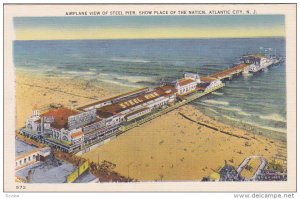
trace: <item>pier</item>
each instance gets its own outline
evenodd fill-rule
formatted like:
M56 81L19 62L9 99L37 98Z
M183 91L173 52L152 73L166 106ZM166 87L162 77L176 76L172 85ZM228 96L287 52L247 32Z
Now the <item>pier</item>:
M131 129L149 121L160 116L165 114L178 108L195 100L208 94L221 88L225 86L223 83L217 87L214 88L203 92L201 93L196 93L188 97L182 101L177 103L174 105L166 108L156 113L152 114L149 116L135 122L128 125L124 125L120 127L120 134Z
M170 112L197 99L205 96L224 87L226 85L222 82L210 88L204 88L198 85L196 91L189 94L185 96L177 96L182 101L175 102L175 104L166 107L162 107L161 109L145 115L136 119L132 121L124 123L118 126L120 127L114 131L110 136L105 136L98 139L91 143L85 145L82 150L78 149L76 152L82 151L82 152L90 150L88 149L94 145L99 145L99 142L105 142L105 139L109 139L124 133L129 130L139 126L154 119ZM245 72L249 72L249 68L254 65L250 63L240 63L231 67L220 72L215 73L208 76L201 77L201 81L205 82L210 83L215 81L230 80L240 75ZM268 67L278 63L279 62L275 62L267 65L267 66L263 68L268 68ZM259 72L260 70L250 72L254 73Z
M239 64L228 69L224 70L220 72L215 73L209 76L209 77L216 78L220 80L230 79L234 76L235 76L239 75L245 71L245 70L249 65L250 64L241 63L243 64Z
M243 56L240 63L222 71L206 76L200 76L196 73L184 73L183 78L170 82L166 82L154 88L142 88L110 98L90 103L75 109L64 107L56 107L40 114L38 110L34 110L31 118L27 119L25 127L20 130L21 134L35 139L52 147L71 153L85 152L96 146L100 145L129 130L139 126L147 122L170 112L195 100L211 93L224 87L226 85L221 81L230 80L244 73L255 73L276 64L282 60L272 57L265 57L259 54L251 55ZM220 130L221 133L229 134L228 133Z

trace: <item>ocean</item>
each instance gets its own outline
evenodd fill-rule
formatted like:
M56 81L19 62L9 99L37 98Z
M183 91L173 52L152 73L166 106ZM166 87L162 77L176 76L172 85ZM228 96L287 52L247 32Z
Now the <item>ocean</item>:
M104 82L121 87L125 86L133 89L137 87L146 86L154 87L165 81L169 81L181 78L184 72L193 72L202 75L208 75L232 66L239 61L239 57L248 53L257 53L261 51L261 47L270 48L280 57L285 58L285 38L241 38L239 39L163 39L129 40L80 40L38 41L14 41L13 50L15 67L25 70L29 70L51 76L68 76L76 78L95 79L100 83ZM230 81L225 82L226 86L213 94L195 101L192 104L206 114L220 121L240 127L258 134L266 134L281 138L286 137L286 105L285 62L270 68L266 71L249 76L241 76Z

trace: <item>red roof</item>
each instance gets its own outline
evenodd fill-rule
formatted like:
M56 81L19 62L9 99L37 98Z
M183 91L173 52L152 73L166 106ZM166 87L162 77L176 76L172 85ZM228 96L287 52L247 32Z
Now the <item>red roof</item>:
M156 88L152 91L147 93L141 94L132 98L121 101L115 104L105 106L97 109L97 114L101 117L106 118L116 114L122 111L130 108L147 102L153 100L162 96L168 96L173 94L176 93L176 89L173 88L175 87L169 86L161 86L163 87L158 87Z
M213 81L217 80L217 78L210 76L202 76L204 77L200 77L200 80L204 82L209 82L209 83Z
M71 133L71 138L79 137L83 135L83 132L79 131L77 132L76 132L72 134Z
M183 86L196 82L194 80L190 79L181 79L177 81L179 82L177 83L181 86Z
M123 97L127 95L133 94L138 92L143 91L148 89L148 87L144 87L144 88L137 89L126 93L122 94L106 99L94 102L95 103L91 103L78 108L80 110L84 110L86 108L90 108L88 107L94 106L100 104L104 102L110 101L118 98Z
M218 72L214 74L210 75L210 77L214 77L216 78L228 75L232 73L233 72L241 70L245 70L243 69L246 68L249 64L248 64L243 63L239 64L233 67L220 72Z
M42 114L41 116L52 116L54 119L54 124L53 122L52 126L57 129L66 128L68 127L68 117L79 114L80 112L78 111L66 108L61 108L59 109L52 109L48 111L47 112Z

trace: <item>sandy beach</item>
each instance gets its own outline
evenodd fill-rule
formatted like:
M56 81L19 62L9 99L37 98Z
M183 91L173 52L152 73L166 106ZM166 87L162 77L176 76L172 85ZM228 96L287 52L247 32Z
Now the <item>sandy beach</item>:
M26 71L18 69L16 72L16 116L17 114L16 123L16 127L19 128L24 126L26 119L32 115L32 111L34 107L41 108L49 106L51 104L56 104L58 103L71 108L89 103L98 99L102 99L110 97L120 93L120 88L114 85L110 85L102 83L101 87L92 80L85 80L78 77L65 77L49 76L40 74L36 74L31 71ZM129 90L129 88L123 87L122 89Z
M286 143L258 135L253 134L227 125L216 121L206 116L194 107L189 104L131 130L119 136L115 139L81 156L95 162L106 160L116 164L115 171L125 176L129 176L140 181L167 180L177 181L186 180L199 180L217 170L224 165L225 159L229 163L237 167L245 157L252 155L260 155L270 161L275 157L279 157L286 158ZM114 89L114 86L100 86L84 80L69 78L62 78L34 75L18 71L16 73L16 112L17 116L16 127L19 128L23 126L25 121L32 113L32 108L35 104L39 107L47 106L51 103L59 103L70 107L74 107L92 102L98 99L103 99L120 93L120 89ZM201 123L205 123L233 134L247 138L245 139L223 133L203 126L184 118L181 114Z
M128 175L129 169L129 176L141 180L199 180L217 170L224 165L225 160L236 167L240 164L243 159L251 155L260 155L271 161L281 149L286 147L284 143L243 131L212 120L197 110L193 106L187 105L185 106L129 131L106 144L85 154L82 156L96 162L99 156L100 161L105 160L111 161L117 165L116 171L124 175ZM194 119L228 131L234 134L249 138L248 140L224 134L202 126L183 118L179 113L182 113Z

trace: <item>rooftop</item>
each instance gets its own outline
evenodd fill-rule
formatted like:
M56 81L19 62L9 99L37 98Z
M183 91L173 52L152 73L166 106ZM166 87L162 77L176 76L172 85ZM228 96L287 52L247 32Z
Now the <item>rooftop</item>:
M86 108L97 105L98 104L100 104L104 102L113 100L118 98L123 97L127 95L132 94L136 92L142 91L147 89L149 88L145 87L143 88L137 89L129 92L118 95L110 98L94 102L83 106L78 108L80 110L84 110Z
M229 75L234 72L237 71L244 70L244 68L246 68L249 64L242 63L240 64L239 64L235 66L228 69L224 70L220 72L215 73L209 76L210 77L216 78L221 77L228 75ZM200 79L202 80L202 76Z
M36 149L36 147L29 144L17 138L15 140L15 151L16 157L21 156L19 155L25 154L33 150L34 149Z
M65 108L62 108L58 109L52 109L42 114L41 116L52 116L54 118L54 122L53 122L52 126L57 129L68 128L68 117L79 114L80 112L76 110Z
M244 57L251 57L258 58L262 58L267 57L263 54L259 53L255 54L251 54L243 56Z
M66 180L67 176L73 172L75 168L72 164L64 162L57 160L58 159L52 160L49 159L45 162L38 162L22 169L17 171L16 174L17 175L21 177L26 179L27 175L28 176L30 169L32 173L32 178L31 183L62 183L66 182Z
M150 92L144 93L146 94L141 94L132 98L121 101L118 103L102 107L97 109L97 114L101 117L106 118L130 108L147 102L158 98L162 96L166 96L174 94L176 91L175 87L169 86L161 86L163 87L158 87L154 90Z
M74 182L75 183L85 183L96 182L98 181L96 177L87 170L88 171L86 171L77 178Z
M127 115L126 114L126 118L130 116L134 115L140 112L142 112L150 108L141 108L143 109L139 109Z
M79 131L77 132L76 132L72 134L71 133L71 138L74 138L79 137L83 135L83 132Z
M216 78L209 76L201 76L200 79L201 81L206 82L211 82L216 80L218 78Z
M187 78L183 78L185 79L181 79L176 82L181 86L183 86L193 83L195 83L195 81L191 79Z
M32 149L32 150L22 154L16 157L16 161L17 160L21 159L27 156L36 152L40 151L40 148L36 148Z

